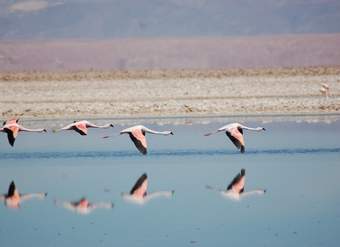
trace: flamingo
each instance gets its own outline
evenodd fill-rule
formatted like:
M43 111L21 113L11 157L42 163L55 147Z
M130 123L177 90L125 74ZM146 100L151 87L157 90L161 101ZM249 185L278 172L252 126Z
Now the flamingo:
M62 207L75 213L81 214L84 215L89 214L95 210L100 208L105 209L112 209L114 206L114 204L110 202L106 202L90 203L87 198L83 197L81 199L76 201L70 202L68 201L62 202L55 200L55 205L58 206Z
M129 193L122 193L122 197L127 201L138 204L143 204L147 202L152 199L159 197L164 197L169 198L175 194L174 190L170 191L161 191L150 193L147 192L148 186L148 178L146 173L143 173L136 182L132 188Z
M324 83L322 83L321 86L320 91L322 95L326 96L327 99L330 94L330 89L328 84Z
M205 134L205 136L209 136L216 133L221 132L225 132L226 134L233 143L240 151L242 153L246 152L245 151L245 144L243 136L243 129L254 131L265 131L265 128L263 127L259 127L253 128L242 125L239 123L231 123L220 128L215 132Z
M225 190L216 190L218 191L224 196L230 199L238 201L247 196L256 195L263 195L267 191L263 189L258 189L250 191L244 192L245 182L245 169L241 169L240 173L237 174L230 183ZM206 186L207 189L213 189L214 191L214 188L210 186Z
M0 128L0 132L5 132L7 133L8 141L11 146L14 146L14 143L18 134L20 131L33 132L47 132L47 130L42 128L40 129L29 129L22 126L18 124L19 120L20 119L11 119L3 122L3 126L4 127Z
M147 153L147 144L145 136L146 132L147 133L162 135L173 135L173 132L171 131L155 131L145 127L146 126L141 125L137 125L129 128L123 129L125 130L120 131L120 134L128 134L138 150L144 155L148 154Z
M72 123L58 130L58 131L65 130L73 130L77 132L81 135L87 135L88 131L88 128L107 128L114 127L114 125L112 124L106 124L101 126L97 125L94 124L86 120L81 120L83 121L75 121Z
M6 207L11 208L20 208L20 203L24 201L29 200L33 198L44 199L47 195L47 193L36 193L24 194L20 194L14 182L15 181L12 181L9 186L7 195L6 193L0 196L0 201L4 201Z

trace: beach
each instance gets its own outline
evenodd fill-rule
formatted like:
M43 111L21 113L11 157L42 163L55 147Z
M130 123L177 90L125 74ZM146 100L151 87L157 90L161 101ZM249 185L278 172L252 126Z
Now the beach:
M60 119L150 117L184 117L249 115L336 114L340 112L340 67L315 67L317 68L285 69L229 70L180 70L168 71L164 70L116 71L54 72L6 73L0 73L0 106L2 118L19 117L25 119ZM320 93L321 83L327 83L330 88L330 96L326 97Z

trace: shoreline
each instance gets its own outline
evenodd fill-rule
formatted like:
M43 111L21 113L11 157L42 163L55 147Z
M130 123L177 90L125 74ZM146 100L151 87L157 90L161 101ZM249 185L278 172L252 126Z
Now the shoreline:
M37 70L19 71L0 71L0 83L10 81L14 82L23 81L75 81L94 80L147 79L172 79L195 78L213 78L234 77L238 77L242 76L247 77L270 76L278 76L282 77L293 76L311 76L334 75L340 75L340 65L330 65L328 66L289 67L257 68L237 68L215 69L134 69L128 70L116 69L96 70L92 69L86 70L36 71Z
M2 120L13 117L25 119L45 119L49 120L58 119L90 119L163 118L177 118L229 116L237 117L244 116L309 115L340 114L340 68L325 67L321 68L306 68L256 70L238 70L228 73L229 70L213 71L198 70L194 71L173 71L163 78L158 71L131 72L130 77L125 78L87 79L78 78L71 80L63 73L57 73L59 79L48 78L33 80L0 80L0 112ZM330 96L326 97L320 93L321 83L328 83L330 90ZM102 72L96 71L95 75L105 76ZM126 73L122 71L118 73Z

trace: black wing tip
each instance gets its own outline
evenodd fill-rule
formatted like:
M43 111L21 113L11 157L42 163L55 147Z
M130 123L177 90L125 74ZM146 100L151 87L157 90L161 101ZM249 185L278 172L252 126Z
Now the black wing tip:
M147 181L148 176L147 178L147 173L143 173L138 179L131 190L130 191L130 195L131 195L143 184L146 179Z
M15 189L16 191L16 186L13 180L12 180L9 186L7 196L9 196L9 197L14 195Z
M245 169L243 167L241 170L241 175L244 176L245 176Z

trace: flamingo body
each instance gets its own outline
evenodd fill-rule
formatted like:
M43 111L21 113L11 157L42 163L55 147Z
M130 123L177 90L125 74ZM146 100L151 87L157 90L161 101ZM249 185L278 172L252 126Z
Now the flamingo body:
M83 136L88 134L88 128L105 128L114 127L113 124L97 125L94 124L86 120L82 120L80 121L75 121L72 123L60 129L59 131L62 130L73 130L80 134L80 135L84 135Z
M22 126L18 124L19 119L12 119L8 120L3 123L3 127L0 130L0 132L5 132L7 135L8 141L11 146L14 146L14 143L20 131L35 132L46 132L46 129L29 129Z
M88 131L88 129L86 125L86 122L84 121L80 121L82 122L78 122L74 125L73 129L81 135L87 135Z
M228 137L233 143L240 151L242 153L246 152L245 151L245 143L243 135L243 131L244 129L254 131L261 131L266 129L262 127L259 127L253 128L242 125L238 123L233 123L223 126L216 131L214 132L205 134L205 136L209 136L215 133L221 132L225 132Z
M162 135L173 135L173 132L171 131L157 131L149 129L142 125L138 125L128 128L127 128L121 131L120 134L129 134L130 138L133 142L137 149L144 155L148 154L147 153L147 143L145 135L147 133Z

